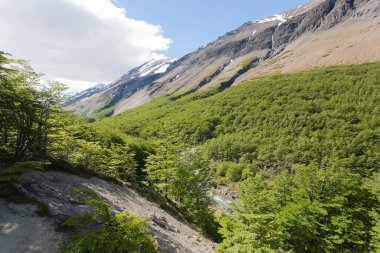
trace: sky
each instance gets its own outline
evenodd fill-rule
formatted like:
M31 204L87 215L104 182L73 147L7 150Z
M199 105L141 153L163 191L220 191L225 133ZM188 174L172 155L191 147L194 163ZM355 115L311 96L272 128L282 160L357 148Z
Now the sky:
M132 68L138 66L151 59L163 55L173 58L179 58L192 51L247 22L263 18L298 6L309 1L306 0L290 0L284 1L270 0L153 0L0 0L0 50L10 53L16 58L28 60L34 69L45 74L43 80L57 80L68 84L72 90L79 91L100 83L109 83L115 80Z

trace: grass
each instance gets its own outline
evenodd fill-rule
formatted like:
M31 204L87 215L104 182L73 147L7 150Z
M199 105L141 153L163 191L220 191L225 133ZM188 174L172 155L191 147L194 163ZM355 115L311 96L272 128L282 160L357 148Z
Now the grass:
M107 117L111 117L114 114L115 106L112 106L104 109L102 108L96 111L96 113L92 115L92 119L93 118L96 120L102 119Z
M253 57L245 60L240 64L242 64L242 68L246 68L247 67L257 60L257 57Z
M97 199L98 197L96 193L92 190L86 188L70 187L68 190L68 192L74 195L75 195L75 200L78 201L83 202L87 202L91 199Z

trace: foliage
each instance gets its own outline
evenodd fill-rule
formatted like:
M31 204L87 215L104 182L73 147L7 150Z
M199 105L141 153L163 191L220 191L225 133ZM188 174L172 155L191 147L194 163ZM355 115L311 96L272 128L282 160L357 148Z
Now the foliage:
M105 119L95 123L96 127L105 131L110 130L147 139L158 137L165 139L171 136L188 145L199 145L201 151L209 160L238 162L242 158L255 164L257 169L274 168L290 168L292 164L309 164L313 162L324 164L333 157L338 157L337 162L345 163L346 168L365 174L369 174L380 166L379 130L380 120L378 116L380 112L379 63L351 66L332 67L288 75L278 75L256 79L216 94L213 90L194 93L172 100L168 97L163 97L143 106L114 117Z
M212 89L159 98L150 103L111 118L105 118L95 122L61 110L64 85L53 81L44 87L40 85L39 75L25 62L11 59L9 55L0 52L0 161L9 159L9 152L18 160L51 158L65 161L78 168L87 168L100 175L126 180L146 180L150 186L174 202L187 217L205 232L217 237L217 227L207 194L212 183L239 184L239 197L233 214L223 214L220 219L223 242L217 247L224 252L376 252L380 249L379 181L378 176L380 165L380 63L323 68L301 73L261 77L228 89ZM95 225L96 229L87 229L73 236L63 247L63 252L143 252L140 245L146 245L147 253L154 249L151 238L146 234L144 222L127 214L113 215L104 203L93 201L95 213L73 219L82 226ZM7 184L21 173L37 164L18 164L13 167L0 171L0 182ZM95 116L102 119L111 109ZM82 198L83 192L77 191L78 199ZM140 247L124 250L132 245Z
M132 181L136 179L136 170L137 164L135 158L135 154L129 147L122 138L115 134L104 134L89 126L85 121L70 114L65 114L61 113L59 121L60 125L57 125L54 134L49 135L51 142L48 148L48 154L55 158L65 160L74 165L84 167L93 171L101 175L125 180Z
M68 190L68 192L75 195L74 199L78 201L85 202L92 200L90 199L95 199L97 198L97 194L92 190L86 188L70 187Z
M46 155L47 139L47 135L50 130L50 124L49 122L51 114L59 110L64 97L62 93L67 87L59 82L49 82L45 85L41 85L39 81L40 74L36 73L27 63L23 61L10 59L8 54L0 52L0 70L1 74L0 83L0 131L2 134L0 141L0 147L13 152L18 161L24 161L28 156L32 155L42 157Z
M254 169L252 164L248 162L242 160L238 163L232 162L223 162L219 163L217 168L216 175L220 177L225 177L231 182L238 182L242 180L243 178L247 178L251 173Z
M71 226L79 226L83 227L82 231L72 236L65 240L61 247L61 252L73 252L94 253L98 252L121 253L125 252L138 253L149 253L157 252L154 238L149 232L147 222L125 211L119 214L113 215L110 209L106 203L94 199L89 202L94 209L94 213L70 218L65 223Z
M221 232L226 239L218 247L225 252L257 252L250 248L254 245L254 249L269 250L276 252L367 252L373 240L379 240L372 235L376 220L372 215L379 207L379 201L376 196L362 186L362 179L359 175L338 167L319 168L316 164L307 166L295 166L291 172L284 171L279 174L262 172L242 183L240 189L239 201L235 208L235 215L223 218Z
M165 196L174 201L181 210L185 212L189 211L187 217L206 233L215 238L219 238L217 230L218 226L212 213L209 209L209 204L211 201L207 193L210 189L208 173L207 169L208 165L194 149L189 150L184 147L174 146L167 143L160 143L156 149L156 153L151 155L147 158L147 162L145 172L147 173L150 183Z
M373 240L371 240L370 252L379 252L380 250L380 208L379 208L371 212L372 219L375 221L374 227L371 232L371 237L372 235ZM371 177L367 179L364 185L371 193L377 196L378 201L380 201L380 172L378 172Z
M380 63L323 68L289 75L275 75L260 78L223 91L207 90L175 97L170 96L157 99L150 103L117 116L93 123L96 129L118 131L122 134L142 138L148 141L159 138L166 142L176 138L176 146L195 147L204 159L213 165L202 168L217 182L228 182L242 181L238 208L233 215L222 219L224 240L220 248L229 252L366 252L378 247L378 225L377 198L362 186L364 181L380 170ZM177 160L181 151L173 155L153 156L148 159L147 169L156 168L157 182L163 184L162 193L174 199L170 188L179 167ZM322 186L325 178L327 188L321 192L316 187ZM165 154L158 149L158 154Z
M176 149L174 145L172 145L165 143L161 142L157 144L158 146L155 151L155 153L147 157L146 162L146 167L143 171L148 174L149 181L152 185L154 187L165 196L170 192L171 183L175 180L177 166L176 162L178 149Z
M0 172L0 183L9 182L16 180L19 176L20 175L26 172L36 170L43 170L47 168L49 164L50 163L35 161L29 161L27 162L23 162L17 163L10 167L5 169L1 169Z

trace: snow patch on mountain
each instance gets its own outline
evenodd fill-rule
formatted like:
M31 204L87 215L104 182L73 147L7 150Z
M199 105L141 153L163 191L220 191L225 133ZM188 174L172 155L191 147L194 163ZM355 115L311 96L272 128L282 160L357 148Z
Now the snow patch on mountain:
M86 101L90 97L95 94L101 92L105 90L121 83L126 82L138 78L146 77L150 75L162 74L165 73L170 66L176 59L169 58L163 55L154 55L151 60L131 70L127 73L110 84L107 85L103 84L99 84L95 86L73 95L70 97L66 105L68 105L80 101Z
M166 58L160 57L162 58L153 58L153 59L134 69L133 69L126 74L122 79L125 79L125 77L134 77L132 78L138 77L142 77L147 76L153 74L158 74L166 72L166 71L169 67L176 59L173 59L165 57Z
M80 92L73 94L68 97L68 102L67 100L66 105L79 101L84 101L91 96L97 93L102 91L108 87L108 85L102 84L98 84L95 86Z
M170 64L167 64L163 65L158 69L153 73L156 74L167 72L165 71L169 68Z
M280 21L281 22L277 25L279 26L288 20L286 19L284 14L275 14L274 16L268 17L260 20L254 21L258 23L263 23L276 21Z

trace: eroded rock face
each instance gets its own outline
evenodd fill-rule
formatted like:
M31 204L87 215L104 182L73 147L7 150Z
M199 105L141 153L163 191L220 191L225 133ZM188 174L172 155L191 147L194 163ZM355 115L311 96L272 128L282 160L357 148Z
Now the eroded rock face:
M115 184L96 178L84 178L58 171L36 171L23 174L17 182L16 185L26 193L48 206L52 215L47 225L43 225L46 234L41 234L40 240L49 239L49 231L54 235L54 223L64 220L68 217L75 215L80 215L89 211L88 203L78 200L76 195L72 192L71 188L89 189L95 192L100 199L109 204L112 210L116 213L126 210L150 221L152 231L159 245L161 252L166 252L170 253L179 252L198 252L202 253L211 252L214 245L213 242L204 237L188 224L179 217L174 216L163 210L156 204L147 200L141 196L135 191L125 186ZM65 234L58 234L52 246L56 247L63 238ZM7 223L7 219L0 218L0 227ZM28 231L26 236L31 236L32 231ZM55 252L53 251L35 251L38 252Z
M129 78L128 82L115 82L115 86L111 89L96 93L84 100L77 101L70 108L80 112L91 110L88 108L99 108L106 99L110 99L115 106L114 115L129 109L144 104L157 97L167 94L179 93L190 90L195 91L201 88L220 84L224 82L237 83L233 80L241 81L251 77L247 75L237 79L236 74L248 61L257 58L258 66L264 64L283 52L287 50L288 45L298 40L311 36L316 38L319 33L330 30L343 23L352 21L364 24L380 13L380 0L315 0L303 6L260 20L247 22L237 29L227 33L206 45L170 64L164 73L146 78L137 77L136 81ZM350 55L342 54L342 58L331 65L342 64L346 62L355 63L363 63ZM335 35L339 41L347 38L339 38L341 31L336 28ZM353 32L351 37L355 37L361 31L359 30ZM377 56L371 56L367 61L378 59ZM355 43L366 42L367 38L363 35L363 40ZM294 64L287 61L289 65ZM323 54L319 58L323 58Z

